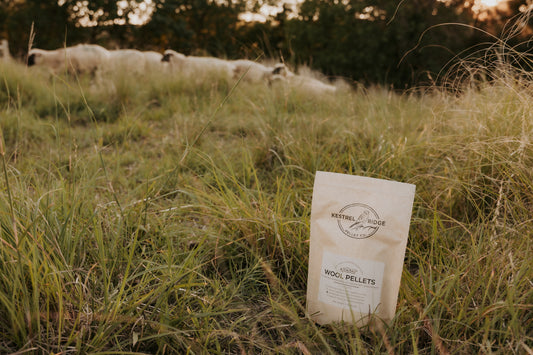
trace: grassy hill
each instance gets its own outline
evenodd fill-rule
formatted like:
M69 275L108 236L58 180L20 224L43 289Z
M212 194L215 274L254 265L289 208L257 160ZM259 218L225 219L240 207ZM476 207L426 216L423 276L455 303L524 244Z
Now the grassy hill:
M460 87L452 92L438 89L400 94L381 88L364 88L323 95L283 87L240 83L237 87L216 78L181 78L164 74L138 78L120 74L97 83L89 78L52 77L11 62L0 64L0 125L2 136L0 171L0 353L121 353L352 354L383 353L415 354L532 353L533 344L533 144L533 106L531 81L502 74L489 83ZM417 188L396 317L390 327L376 330L341 324L317 326L305 314L310 209L314 175L317 169L414 183Z

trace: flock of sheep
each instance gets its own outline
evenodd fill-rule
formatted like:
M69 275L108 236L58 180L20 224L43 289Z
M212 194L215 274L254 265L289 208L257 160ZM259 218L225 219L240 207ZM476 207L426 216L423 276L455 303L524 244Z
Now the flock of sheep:
M275 65L267 65L254 61L244 59L238 60L229 60L213 57L187 56L170 49L166 50L163 54L153 51L141 51L134 49L125 49L109 50L101 46L92 44L79 44L73 46L50 50L33 48L28 51L27 65L44 67L54 74L58 74L65 71L77 74L89 74L97 81L118 70L133 74L142 74L152 73L156 70L175 75L183 75L190 78L201 77L206 79L206 73L212 73L234 82L239 79L252 83L262 83L271 84L280 82L292 88L299 88L317 93L332 93L337 90L336 86L308 75L298 75L289 70L282 62ZM3 41L0 49L9 56L8 43Z

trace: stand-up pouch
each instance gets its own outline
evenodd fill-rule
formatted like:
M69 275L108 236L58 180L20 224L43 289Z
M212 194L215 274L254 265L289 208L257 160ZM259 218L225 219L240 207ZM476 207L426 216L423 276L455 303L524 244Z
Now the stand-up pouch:
M416 185L372 178L319 171L316 174L312 199L310 248L307 295L307 311L318 324L325 324L338 321L352 322L360 326L366 325L371 314L387 322L394 317L402 272Z

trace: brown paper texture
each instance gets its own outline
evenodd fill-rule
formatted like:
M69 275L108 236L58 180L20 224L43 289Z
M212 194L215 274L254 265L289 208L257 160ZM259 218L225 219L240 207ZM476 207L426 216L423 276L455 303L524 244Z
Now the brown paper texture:
M367 324L370 313L388 322L394 317L402 272L416 185L365 177L317 171L315 179L312 202L310 247L307 298L307 310L313 320L320 324L325 324L338 321L352 322L361 326Z

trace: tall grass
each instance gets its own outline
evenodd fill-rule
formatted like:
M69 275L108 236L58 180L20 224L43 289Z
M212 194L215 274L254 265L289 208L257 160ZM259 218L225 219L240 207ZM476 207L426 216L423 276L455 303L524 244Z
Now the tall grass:
M0 192L0 352L69 353L274 353L278 354L358 353L529 353L533 347L533 291L531 275L533 188L533 159L530 81L502 76L464 88L459 96L435 89L426 93L397 93L379 88L358 89L321 96L302 91L240 83L221 107L232 85L216 78L196 83L166 75L140 79L126 76L108 78L107 86L96 86L87 78L48 77L15 64L0 64L1 84L2 180ZM315 170L323 170L397 180L418 185L396 317L390 327L379 329L357 328L348 324L315 325L305 312L310 203Z

